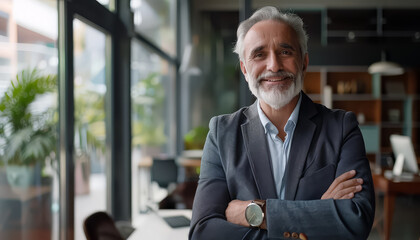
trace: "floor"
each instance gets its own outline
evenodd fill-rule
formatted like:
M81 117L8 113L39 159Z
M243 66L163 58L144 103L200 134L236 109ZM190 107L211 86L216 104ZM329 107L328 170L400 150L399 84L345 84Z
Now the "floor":
M91 214L96 211L104 211L106 208L106 194L105 196L106 179L105 174L90 174L90 189L89 194L83 195L79 195L75 197L75 240L81 240L86 239L82 228L84 219Z

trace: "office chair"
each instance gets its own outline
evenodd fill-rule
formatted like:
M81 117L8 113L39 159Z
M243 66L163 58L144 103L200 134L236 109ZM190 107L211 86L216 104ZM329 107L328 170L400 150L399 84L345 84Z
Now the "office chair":
M174 158L163 158L153 157L153 163L150 170L151 182L157 184L156 188L151 185L150 194L152 200L150 203L154 208L158 207L159 202L171 193L175 189L178 178L178 167L176 163ZM161 190L164 189L165 193ZM157 188L161 188L160 190Z
M105 212L96 212L84 219L83 227L85 235L88 240L124 240L120 233L116 227L114 220Z
M160 187L165 188L167 189L170 184L173 183L177 183L178 177L178 167L176 163L174 158L153 158L153 163L151 169L151 179L152 183L153 181L157 183Z

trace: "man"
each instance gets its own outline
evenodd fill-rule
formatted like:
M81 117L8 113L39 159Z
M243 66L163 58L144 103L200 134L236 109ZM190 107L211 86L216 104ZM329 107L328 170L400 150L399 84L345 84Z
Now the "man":
M374 219L374 192L369 164L366 158L363 139L354 114L340 110L331 110L321 105L314 103L301 91L305 72L308 65L307 39L302 20L294 14L282 13L273 7L263 7L239 25L237 33L238 38L235 49L239 56L241 69L253 94L257 97L257 101L251 106L243 108L233 114L220 116L211 119L209 132L203 152L200 178L193 206L193 214L189 239L285 239L289 238L312 239L367 239Z

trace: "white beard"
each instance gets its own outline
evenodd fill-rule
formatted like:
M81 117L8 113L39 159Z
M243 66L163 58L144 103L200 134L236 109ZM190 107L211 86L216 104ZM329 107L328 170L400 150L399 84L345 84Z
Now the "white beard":
M302 71L298 71L296 77L293 73L287 72L281 72L275 73L269 72L265 72L256 78L255 78L247 71L248 84L251 91L257 98L263 101L269 105L272 109L278 110L288 104L293 98L299 94L302 88ZM263 89L260 84L260 79L270 76L287 76L292 78L293 80L292 84L286 89L282 89L285 88L281 86L277 87L272 87L267 90Z

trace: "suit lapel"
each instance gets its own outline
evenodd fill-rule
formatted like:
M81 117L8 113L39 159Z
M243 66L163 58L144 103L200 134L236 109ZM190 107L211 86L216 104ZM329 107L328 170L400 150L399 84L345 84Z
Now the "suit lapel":
M289 157L288 162L286 166L285 174L284 178L286 186L285 191L285 200L294 200L300 178L303 170L310 145L314 134L316 129L316 125L310 118L316 114L317 112L313 103L303 92L302 95L302 101L299 116L298 123L295 129L294 133Z
M249 161L252 171L258 190L261 199L277 198L276 186L272 172L271 161L265 135L264 133L264 129L259 118L257 110L257 101L247 109L249 110L243 113L248 117L248 122L247 122L241 126L245 145Z

